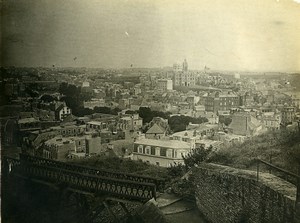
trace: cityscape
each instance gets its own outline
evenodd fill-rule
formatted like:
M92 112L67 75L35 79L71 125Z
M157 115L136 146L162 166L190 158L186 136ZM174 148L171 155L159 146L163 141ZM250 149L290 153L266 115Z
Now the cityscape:
M4 34L5 52L11 50L1 63L0 71L1 169L1 220L8 223L31 222L158 222L214 222L300 222L300 78L299 63L277 55L271 58L278 61L273 70L267 60L265 69L260 61L254 67L232 68L237 60L229 55L227 59L229 66L222 69L222 63L204 59L197 65L198 55L187 50L180 54L173 55L153 66L157 60L153 55L138 57L137 48L127 54L133 62L118 58L101 66L107 59L99 59L99 68L93 64L93 55L89 55L90 60L82 59L83 51L68 56L69 62L53 61L54 50L44 51L45 59L35 59L41 45L29 45L38 40L26 32L21 40L17 37L5 39L9 34ZM161 18L145 3L137 2L134 9L113 8L106 2L103 7L115 16L122 9L142 13L145 8L150 10L148 16L154 19ZM124 38L129 38L141 28L139 23L135 24L136 30L129 28ZM2 8L17 13L8 1ZM50 13L42 3L42 9L51 14L58 6L49 6ZM22 28L9 28L7 24L4 29L9 33ZM31 47L27 60L23 50L27 47ZM183 5L184 10L192 13L193 8ZM165 4L155 3L159 9L164 10ZM146 25L150 27L151 19L145 19ZM66 61L62 50L59 57ZM12 21L7 13L5 21ZM185 40L187 48L192 40ZM21 21L21 16L15 18L17 23ZM180 9L179 4L175 4L176 11ZM203 53L212 54L207 48ZM140 51L144 51L146 46L141 46ZM92 12L92 4L87 10Z

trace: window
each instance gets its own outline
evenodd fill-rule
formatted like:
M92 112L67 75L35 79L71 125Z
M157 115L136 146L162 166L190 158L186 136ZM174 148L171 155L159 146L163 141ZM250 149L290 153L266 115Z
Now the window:
M145 148L145 152L146 154L150 154L151 148L150 146L146 146Z
M172 149L168 149L167 152L167 157L172 157Z
M158 156L160 155L160 147L156 147L155 150L155 155Z
M156 165L159 166L160 166L159 162L156 162Z
M161 148L160 152L160 156L166 156L166 148Z
M155 155L155 148L151 148L151 155Z
M143 147L144 146L140 145L138 147L138 153L143 153Z

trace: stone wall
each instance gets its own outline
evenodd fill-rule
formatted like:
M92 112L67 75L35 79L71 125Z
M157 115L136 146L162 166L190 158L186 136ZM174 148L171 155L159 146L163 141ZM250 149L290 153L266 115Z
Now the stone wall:
M260 175L259 181L256 180L256 171L251 171L241 170L213 164L203 164L193 170L190 176L195 185L195 195L198 208L208 220L214 223L222 222L268 222L277 223L275 222L289 223L293 222L295 210L295 202L296 190L295 186L276 177L270 174L262 173Z

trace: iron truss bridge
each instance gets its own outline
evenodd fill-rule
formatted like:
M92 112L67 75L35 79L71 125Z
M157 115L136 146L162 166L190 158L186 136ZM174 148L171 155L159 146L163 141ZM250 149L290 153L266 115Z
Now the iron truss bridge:
M105 170L91 168L84 166L76 165L32 156L24 154L20 154L20 159L16 159L7 157L3 157L2 162L3 174L10 176L17 176L41 182L53 184L59 187L71 189L84 193L94 194L96 196L109 196L118 199L144 203L153 198L156 199L156 190L163 191L165 181L160 178L156 178L148 177L132 174L123 173Z

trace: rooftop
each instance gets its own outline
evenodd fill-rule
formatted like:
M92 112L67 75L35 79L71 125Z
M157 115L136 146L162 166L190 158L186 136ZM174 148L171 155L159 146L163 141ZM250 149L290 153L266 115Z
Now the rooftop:
M165 133L165 129L164 129L160 126L155 123L146 133L147 134L161 134Z
M96 121L91 121L87 122L87 124L98 125L102 125L103 123L104 122Z
M20 124L30 123L34 122L38 122L39 121L34 118L25 118L23 119L19 119L18 122Z
M146 139L140 139L133 143L138 144L150 145L160 147L164 147L178 149L190 149L190 144L188 143L175 140L164 140Z
M74 141L73 141L69 138L65 138L58 136L56 137L55 137L46 141L45 144L45 145L49 146L53 145L60 146L64 144L74 143Z

